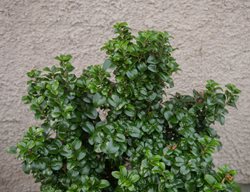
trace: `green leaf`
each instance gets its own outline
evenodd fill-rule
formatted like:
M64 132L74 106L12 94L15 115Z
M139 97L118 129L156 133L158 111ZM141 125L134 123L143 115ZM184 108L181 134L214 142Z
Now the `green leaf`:
M70 72L74 70L74 67L69 63L65 63L64 66L67 71Z
M119 167L120 171L120 175L124 177L126 177L128 174L128 172L125 166L121 166Z
M139 74L138 73L137 69L133 69L133 70L126 72L127 77L132 80L136 78L135 77Z
M27 75L29 78L33 78L35 75L35 70L30 70L32 71L27 72Z
M152 64L156 64L157 62L154 56L150 55L147 60L147 63Z
M143 72L147 69L147 65L144 63L142 63L137 66L137 67L139 71Z
M125 110L124 112L127 116L132 117L134 117L136 115L135 111L131 110Z
M102 94L96 93L93 97L93 104L98 107L102 105L106 102L106 98L101 95Z
M218 182L216 180L212 175L206 174L205 176L205 180L206 180L208 184L213 185Z
M115 94L111 96L112 100L116 103L117 103L117 104L121 102L121 98L117 95L116 96Z
M229 89L232 93L237 94L241 93L241 91L233 84L228 84L227 83L226 88L228 88L228 91Z
M86 155L86 153L82 151L78 153L80 154L77 155L77 160L79 161L83 159Z
M152 93L148 98L151 102L152 101L156 99L157 95L156 93Z
M185 162L183 158L179 157L176 157L175 160L177 163L183 164Z
M98 113L96 109L97 108L92 107L90 108L85 112L87 117L89 117L91 119L96 119L98 115Z
M163 81L168 82L172 81L171 80L171 79L168 75L163 72L160 72L159 75Z
M57 160L53 161L52 159L51 167L53 170L57 170L56 171L61 169L63 165L62 161Z
M188 170L186 166L181 166L180 171L181 174L185 175L189 173L191 171Z
M82 142L78 139L74 140L74 142L72 144L75 150L79 150L81 148L82 144Z
M60 109L57 107L55 107L52 111L51 115L53 118L57 118L60 117L61 113Z
M104 63L103 64L103 69L106 70L110 68L113 68L114 66L111 61L110 59L106 59Z
M76 124L72 124L70 127L70 130L76 130L77 129L77 125Z
M35 78L39 76L41 73L41 71L34 69L32 70L31 71L27 73L27 76L31 78Z
M111 140L106 143L107 152L111 154L114 154L118 152L119 148L120 147Z
M152 158L153 161L158 163L162 158L160 155L154 155Z
M61 56L56 56L55 59L60 61L63 62L69 62L72 58L72 56L70 55L59 55Z
M64 109L65 112L70 112L74 110L72 109L74 109L72 105L67 105Z
M75 162L71 161L68 161L67 164L67 169L70 170L74 169L75 165L76 167Z
M134 175L131 175L130 179L132 183L136 183L140 178L140 176L136 174L132 174Z
M57 90L59 86L59 82L55 80L55 81L52 82L51 87L54 92L57 91Z
M83 123L82 129L87 132L87 133L92 134L95 128L92 122L88 121L87 121Z
M76 83L76 86L81 87L85 87L85 83L82 79L78 79Z
M29 96L27 95L26 95L22 97L22 101L26 104L30 103L31 100Z
M65 145L62 150L61 153L61 155L65 156L67 158L72 158L73 156L73 152L69 145Z
M37 98L37 102L39 105L42 104L43 100L44 102L45 97L43 96L41 96Z
M105 188L106 188L111 185L110 184L107 180L102 179L100 182L99 187L100 189Z
M116 135L115 140L118 142L125 142L126 140L125 136L123 134L119 133L117 134Z
M130 126L129 129L129 134L131 137L140 138L142 136L142 132L141 132L140 128L139 128L135 126Z
M221 125L224 125L225 123L225 117L223 115L219 115L217 118Z
M170 111L165 111L164 114L165 119L167 120L171 119L169 118L173 116L173 113Z
M151 63L148 67L149 70L155 73L157 72L157 68L156 65L152 64Z
M159 162L159 166L162 171L166 170L165 169L165 163L161 162Z
M114 178L119 179L120 177L120 172L118 171L114 171L111 173Z
M121 104L123 105L121 107L126 104L123 102L122 101L122 100L118 95L114 94L110 97L112 98L108 98L108 102L111 106L116 107L117 107Z

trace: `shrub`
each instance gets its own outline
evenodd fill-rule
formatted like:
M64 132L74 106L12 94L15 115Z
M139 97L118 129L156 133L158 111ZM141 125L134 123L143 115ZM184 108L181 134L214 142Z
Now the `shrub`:
M35 69L27 73L29 78L28 85L28 94L23 97L24 102L29 104L37 119L41 122L40 126L31 126L20 142L9 150L17 152L17 156L22 162L24 172L33 175L37 182L41 182L41 191L46 192L127 192L131 191L144 192L214 192L221 191L234 192L239 190L234 181L235 171L224 166L215 171L211 155L222 145L212 125L217 121L223 125L227 112L226 106L235 106L240 90L230 83L223 88L219 84L212 80L207 81L205 91L199 92L194 90L192 95L182 95L178 93L174 95L167 95L167 99L162 99L165 94L164 89L174 86L171 75L179 70L179 66L171 54L175 49L169 44L170 35L166 32L161 32L150 30L139 32L137 36L132 35L126 23L117 23L114 27L116 36L101 47L107 53L107 58L103 64L91 66L84 70L79 77L74 74L70 55L61 55L55 58L59 61L60 66L47 67L41 71Z

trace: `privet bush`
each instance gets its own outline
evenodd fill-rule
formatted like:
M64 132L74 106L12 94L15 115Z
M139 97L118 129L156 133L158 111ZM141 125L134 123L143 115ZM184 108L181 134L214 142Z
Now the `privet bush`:
M132 35L126 23L119 23L114 26L116 37L108 41L102 48L107 54L107 58L103 65L93 65L84 70L79 77L74 74L70 55L61 55L55 58L60 62L59 66L46 67L43 71L34 69L28 73L28 94L22 98L35 114L41 125L30 127L24 137L16 146L17 156L22 162L24 172L33 175L37 182L41 182L41 192L131 192L215 192L219 191L234 192L239 190L234 181L236 171L224 166L215 170L212 159L212 155L221 144L215 131L212 127L216 121L223 125L227 111L226 106L234 106L240 92L233 84L228 84L223 88L213 80L207 81L205 91L199 92L194 90L192 95L182 95L178 93L174 95L165 94L164 90L173 86L172 74L180 69L172 55L174 49L169 42L170 37L168 33L149 30L139 32L137 36Z

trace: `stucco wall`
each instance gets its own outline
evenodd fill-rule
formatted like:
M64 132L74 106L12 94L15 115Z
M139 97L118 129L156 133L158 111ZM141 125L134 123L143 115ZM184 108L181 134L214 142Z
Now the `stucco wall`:
M244 0L138 0L25 0L0 0L0 7L0 142L0 192L19 192L38 191L38 187L31 178L22 173L19 161L4 151L6 147L18 141L27 127L34 123L33 116L27 106L23 105L20 99L26 89L26 72L34 67L41 68L55 63L53 57L62 53L71 53L74 57L74 63L78 71L90 64L101 63L105 56L99 49L106 40L112 36L111 26L117 21L127 21L134 31L152 28L159 30L167 30L174 36L173 45L179 48L175 53L176 59L183 69L175 77L176 90L183 90L180 92L190 92L193 88L200 89L204 86L206 80L211 78L223 84L230 82L235 83L242 91L237 110L231 110L230 114L226 119L225 127L218 127L224 147L220 153L215 156L216 165L227 163L239 171L237 181L241 183L250 183L250 67L250 0Z

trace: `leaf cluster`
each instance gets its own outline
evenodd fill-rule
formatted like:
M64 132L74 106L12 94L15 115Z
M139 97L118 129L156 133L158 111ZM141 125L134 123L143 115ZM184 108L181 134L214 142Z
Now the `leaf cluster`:
M194 90L192 95L182 95L178 93L169 96L164 100L165 89L174 86L172 74L178 71L179 67L172 55L174 49L170 43L171 36L166 32L162 32L150 30L140 32L135 37L126 23L117 23L114 27L116 36L101 47L107 53L107 58L103 64L91 66L84 70L80 76L74 75L71 55L61 55L55 58L59 61L59 66L46 67L42 70L33 70L28 73L28 94L22 98L41 122L40 126L34 126L30 127L20 142L10 151L17 151L17 156L22 162L25 173L32 174L37 182L41 182L41 192L128 192L132 191L143 192L195 192L217 192L221 191L234 192L238 190L234 180L236 172L225 166L215 170L212 159L212 155L221 145L219 138L212 126L216 121L223 125L228 112L227 106L236 107L236 103L240 90L230 83L223 88L219 84L212 80L207 81L206 88L201 92Z

